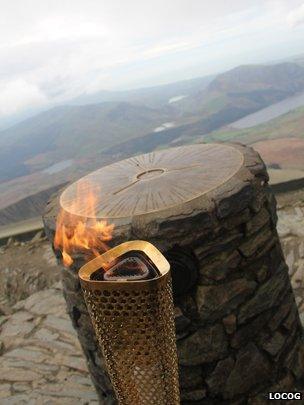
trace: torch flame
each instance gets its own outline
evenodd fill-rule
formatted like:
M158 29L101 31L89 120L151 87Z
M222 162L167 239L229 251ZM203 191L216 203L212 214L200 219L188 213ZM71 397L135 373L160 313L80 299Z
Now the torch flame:
M106 220L97 220L95 215L98 201L99 190L95 186L93 187L89 182L82 180L77 183L77 189L76 198L70 203L69 212L62 209L57 217L56 230L54 241L54 248L61 250L64 265L69 267L73 262L72 255L78 252L84 253L88 258L97 257L103 252L109 249L106 243L110 241L112 237L114 226L113 224L108 224ZM81 216L76 216L70 213L81 213Z

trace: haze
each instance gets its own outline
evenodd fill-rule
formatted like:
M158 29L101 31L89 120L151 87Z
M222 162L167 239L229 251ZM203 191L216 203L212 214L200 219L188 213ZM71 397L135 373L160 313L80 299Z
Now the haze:
M304 26L304 0L274 1L258 0L254 2L246 0L229 2L218 0L212 2L188 0L173 0L148 2L136 0L129 1L115 0L110 1L98 0L41 0L6 1L2 0L0 20L0 120L63 103L85 93L90 94L106 89L113 90L155 85L219 72L240 64L256 63L289 57L303 52Z

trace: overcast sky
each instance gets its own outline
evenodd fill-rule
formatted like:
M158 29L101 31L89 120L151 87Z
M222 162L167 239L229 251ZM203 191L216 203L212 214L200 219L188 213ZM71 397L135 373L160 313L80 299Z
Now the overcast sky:
M92 93L104 89L123 89L154 85L218 72L240 64L262 62L304 53L304 0L278 0L274 1L260 0L152 0L0 0L0 119L33 108L47 107L70 99L82 93Z

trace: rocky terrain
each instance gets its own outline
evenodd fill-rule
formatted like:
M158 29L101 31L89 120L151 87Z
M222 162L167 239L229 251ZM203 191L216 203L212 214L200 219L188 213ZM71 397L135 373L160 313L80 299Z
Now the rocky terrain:
M5 246L0 248L0 256L1 260L0 269L0 314L6 314L10 313L12 306L17 302L26 298L36 292L47 288L51 286L60 279L59 270L56 261L49 244L42 235L40 231L30 242L20 242L10 239Z
M0 251L0 295L1 299L0 316L0 350L1 358L0 381L0 404L74 404L77 400L78 404L97 404L97 399L74 330L66 313L59 280L60 274L49 245L42 235L38 234L31 241L24 243L11 240ZM277 196L279 221L278 228L289 269L298 307L300 311L301 320L304 326L304 190Z
M278 199L278 217L279 215L278 229L287 264L289 268L292 286L294 290L298 306L300 311L300 315L303 326L304 324L304 190L285 195Z

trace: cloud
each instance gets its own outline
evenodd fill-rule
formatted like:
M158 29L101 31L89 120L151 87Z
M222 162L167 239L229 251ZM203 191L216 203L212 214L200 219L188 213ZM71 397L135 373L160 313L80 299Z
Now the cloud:
M40 105L50 106L65 102L83 93L90 93L101 90L119 89L137 86L149 85L191 77L191 66L197 66L196 75L214 73L215 69L228 69L234 63L254 62L260 46L268 47L273 51L275 42L282 49L280 40L287 44L297 44L294 40L296 33L300 38L301 30L293 30L286 22L286 15L290 15L294 25L299 23L292 13L298 17L301 11L299 0L235 0L231 2L216 0L209 2L193 0L155 0L151 2L132 0L125 2L118 0L66 0L62 2L51 0L0 1L0 114L7 115ZM188 73L178 76L177 69Z
M24 110L36 107L40 107L47 103L47 99L43 93L33 84L29 83L22 79L18 79L7 83L0 85L0 116L7 116L12 115L18 112L23 112Z
M298 7L290 12L287 17L287 20L289 24L293 27L296 27L300 25L304 24L304 3Z
M93 22L85 21L80 18L77 21L69 17L55 16L53 17L48 17L34 25L27 35L15 39L2 44L3 47L15 47L25 45L31 45L50 42L61 41L66 41L73 40L71 41L96 39L104 37L107 35L106 30L99 25Z

